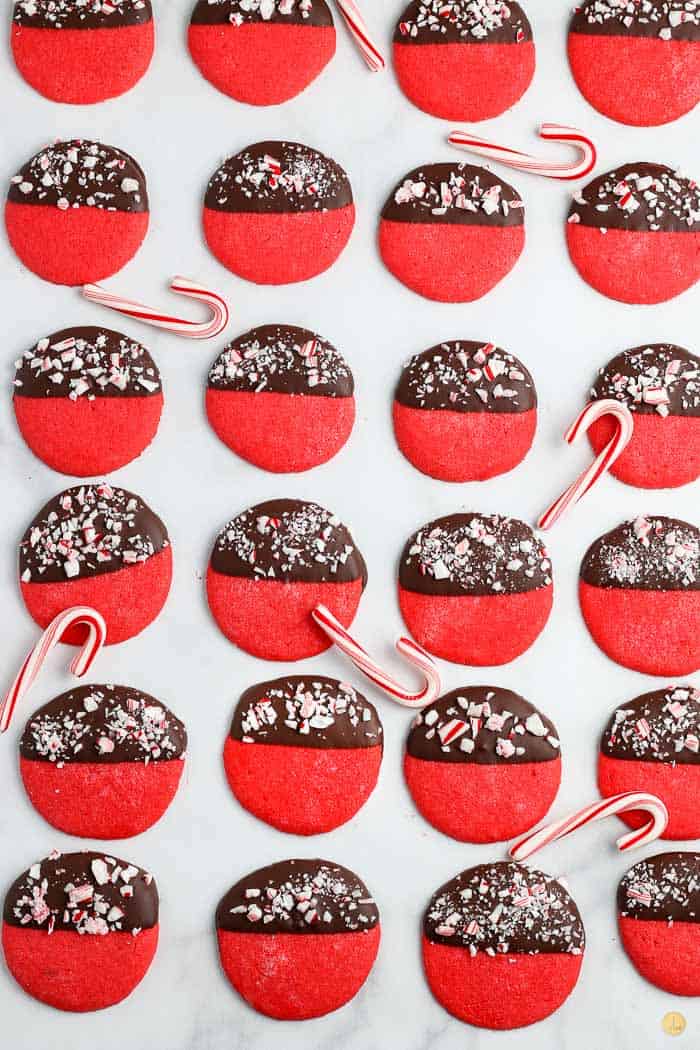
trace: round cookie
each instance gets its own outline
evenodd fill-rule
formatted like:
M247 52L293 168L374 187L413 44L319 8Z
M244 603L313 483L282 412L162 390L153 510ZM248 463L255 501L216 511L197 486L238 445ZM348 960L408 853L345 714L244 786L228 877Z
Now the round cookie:
M690 288L700 277L700 189L694 181L664 165L642 161L625 165L597 177L574 196L567 222L566 235L570 257L583 279L604 296L629 304L654 304L670 300Z
M129 996L145 975L155 954L158 941L159 897L153 876L132 863L92 851L69 853L54 851L45 859L36 863L17 878L8 891L4 901L2 941L7 967L24 990L36 999L63 1011L84 1012L107 1008Z
M622 943L632 963L644 978L672 995L700 996L700 854L693 852L668 852L649 857L630 868L619 884L617 898L618 922Z
M310 614L317 604L323 604L347 627L351 625L367 580L365 562L349 531L333 513L314 503L297 500L275 499L256 505L229 521L218 534L212 552L207 574L207 597L212 614L219 627L229 640L251 654L269 660L296 660L317 655L331 646L330 640L314 622Z
M514 188L483 168L464 163L451 162L426 165L409 172L395 188L382 210L379 228L379 249L384 263L394 276L413 291L429 299L442 302L471 302L484 296L510 272L520 256L525 242L524 205Z
M355 417L354 382L352 374L342 355L327 340L307 329L289 325L272 324L256 327L229 343L210 368L206 398L206 411L211 426L222 441L238 455L263 469L277 473L306 471L331 459L345 444L351 433Z
M97 609L107 623L107 644L119 643L138 634L156 618L166 601L172 577L172 551L165 525L139 496L103 482L68 489L54 497L38 513L25 532L19 548L19 572L21 592L28 611L38 625L44 629L60 612L72 606L85 605ZM62 635L62 641L78 645L84 641L84 629L75 626Z
M623 666L643 673L662 676L692 673L700 667L700 530L690 523L658 515L624 522L595 541L585 554L580 570L579 597L583 617L595 642L610 658Z
M35 454L53 470L82 477L106 474L123 466L139 456L155 436L164 406L160 373L148 350L141 344L120 333L102 327L82 326L63 329L42 338L16 362L13 403L17 423L24 439Z
M609 470L621 481L641 488L669 488L688 484L700 476L700 358L677 345L664 343L642 346L627 350L613 358L600 372L591 392L591 399L612 398L625 403L634 415L634 432L630 443ZM613 438L616 425L608 416L594 421L588 432L589 441L597 455Z
M281 1020L304 1020L325 1015L348 1003L362 987L374 964L381 936L378 908L365 884L352 872L332 862L318 859L281 861L241 878L222 898L215 914L221 965L234 988L259 1013Z
M581 92L598 111L623 124L638 126L656 126L673 121L691 110L700 99L700 9L694 0L644 0L643 4L635 0L584 0L575 10L568 35L568 57L573 76Z
M400 561L398 595L404 621L417 641L436 656L457 663L478 666L495 666L507 663L523 653L533 644L548 620L553 600L552 568L546 548L528 525L517 519L502 516L473 513L456 513L430 522L414 533L405 545Z
M415 804L427 821L442 832L462 842L485 843L504 841L525 832L544 818L556 796L561 778L560 744L555 726L524 698L510 690L487 686L457 688L416 714L409 733L404 758L404 776Z
M204 77L220 91L241 102L262 106L282 103L298 95L319 75L335 54L336 36L332 14L326 0L197 0L188 28L188 45L192 58Z
M518 1028L543 1020L562 1006L578 981L585 945L584 929L576 904L562 884L541 871L510 862L496 862L467 869L438 889L430 901L423 920L422 946L425 974L433 995L446 1010L461 1020L478 1027L499 1030Z
M133 257L145 237L149 221L148 200L145 175L134 159L118 148L87 140L55 142L34 156L12 177L5 208L5 222L10 243L22 263L39 277L57 284L74 286L94 282L113 275Z
M134 86L147 71L154 49L154 25L150 0L121 0L117 3L101 0L89 4L75 0L15 0L11 33L11 46L17 69L25 80L43 96L53 101L76 104L96 103L123 94Z
M31 803L51 825L67 834L100 839L120 839L142 833L158 821L173 800L181 778L187 743L186 728L162 702L141 691L124 685L83 685L60 695L38 709L26 723L20 742L20 774Z
M442 0L411 0L399 19L393 38L393 58L399 84L405 95L419 108L439 118L454 121L480 121L498 116L514 105L528 89L535 71L535 48L530 24L520 4L510 0L507 4L497 0L453 0L448 5Z
M256 684L245 691L238 702L224 748L224 765L229 786L241 805L262 820L281 831L302 835L311 835L332 830L350 820L366 802L376 785L383 753L383 730L376 708L350 685L321 675L292 675Z
M225 161L210 178L205 197L203 215L204 234L211 251L224 266L236 275L259 284L278 285L307 280L323 272L333 264L346 246L354 225L355 211L351 186L344 170L332 159L306 145L290 142L266 141L251 145Z
M511 470L521 462L531 447L537 424L537 396L531 375L515 356L489 343L456 340L439 344L414 356L404 368L395 393L393 405L394 432L401 451L417 469L436 479L452 482L483 481Z

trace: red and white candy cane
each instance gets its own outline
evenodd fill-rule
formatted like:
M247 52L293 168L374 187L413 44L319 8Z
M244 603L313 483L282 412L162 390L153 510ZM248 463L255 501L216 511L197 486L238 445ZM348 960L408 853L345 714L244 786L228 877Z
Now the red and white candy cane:
M552 179L570 181L581 179L592 171L597 161L597 150L592 140L577 128L550 123L543 123L538 130L539 135L543 140L559 142L573 146L578 152L577 161L568 163L555 163L541 160L529 154L499 145L472 133L458 130L451 132L447 139L450 144L460 149L498 162L512 168Z
M413 693L405 689L390 675L382 669L325 606L318 604L311 614L315 622L327 635L336 646L350 658L355 665L366 677L398 703L409 708L422 708L431 703L440 695L441 687L440 673L434 660L424 649L407 637L400 637L396 643L396 650L421 672L426 680L422 690Z
M138 302L129 300L108 291L99 285L90 284L82 286L82 294L88 300L153 326L193 339L205 339L213 337L221 333L227 325L229 318L229 309L224 299L217 293L195 282L181 276L177 276L172 279L170 287L173 292L206 303L211 313L210 320L203 322L196 322L162 313L161 311Z
M652 793L631 791L612 796L594 803L558 821L553 822L520 838L509 848L509 854L515 861L524 861L549 844L568 835L583 826L623 812L642 811L649 815L648 821L640 828L627 832L616 840L617 848L623 852L651 843L662 835L668 824L668 812L662 800Z
M89 669L105 641L107 628L103 616L96 610L86 606L76 606L66 610L58 615L45 630L36 644L26 657L11 687L0 706L0 733L4 733L8 728L18 702L30 689L50 651L59 643L67 630L78 625L85 625L88 630L88 636L80 651L74 657L70 665L70 672L81 678Z
M378 47L371 38L368 28L360 11L354 0L336 0L337 5L346 24L367 65L372 72L378 72L385 68L385 60Z
M545 530L550 529L569 507L579 502L600 478L604 474L609 470L627 446L633 435L634 427L634 419L629 409L625 404L613 399L602 399L590 403L584 408L565 435L566 442L571 445L583 435L595 421L605 416L612 416L617 424L615 433L609 442L592 463L540 517L537 524L540 529Z

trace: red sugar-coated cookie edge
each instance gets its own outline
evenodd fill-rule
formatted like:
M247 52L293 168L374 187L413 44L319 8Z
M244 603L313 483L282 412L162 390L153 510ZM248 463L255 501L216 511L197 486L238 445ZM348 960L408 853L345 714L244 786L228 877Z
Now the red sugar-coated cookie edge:
M672 926L664 921L635 919L618 915L618 925L623 946L630 960L642 977L658 987L674 995L691 996L700 996L700 923L674 920Z
M689 483L700 477L700 417L676 416L642 415L634 413L634 432L631 440L622 454L609 471L622 482L639 488L675 488ZM594 421L587 432L593 450L597 454L607 445L617 431L617 425L609 416Z
M607 797L623 792L640 790L649 792L660 797L667 807L669 814L669 824L660 838L670 840L680 840L700 838L700 813L696 804L700 788L700 766L689 764L669 764L639 760L617 759L601 753L598 758L598 784L601 795ZM648 822L648 814L634 811L618 815L629 827L639 828Z

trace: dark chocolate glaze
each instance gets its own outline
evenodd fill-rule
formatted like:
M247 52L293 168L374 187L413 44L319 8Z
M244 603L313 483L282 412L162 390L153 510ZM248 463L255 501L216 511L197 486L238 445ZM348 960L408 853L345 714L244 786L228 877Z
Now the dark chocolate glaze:
M192 13L191 25L226 25L239 26L244 24L267 25L271 24L280 25L322 27L332 27L334 23L330 9L325 0L252 0L198 0Z
M65 210L81 207L90 207L102 210L136 213L149 211L145 175L137 162L127 153L115 147L87 140L76 140L54 142L32 157L11 180L7 199L14 203L43 205Z
M53 763L58 767L71 763L116 764L126 762L155 762L183 758L187 747L187 736L184 724L160 701L140 690L127 686L103 684L81 686L61 694L38 709L26 723L20 742L20 755L26 759Z
M71 487L50 500L38 513L24 534L19 551L19 573L23 583L64 582L76 577L83 578L110 573L144 561L170 545L164 522L139 497L128 491L103 483Z
M676 765L700 765L700 691L690 684L668 687L644 694L619 707L612 715L603 733L600 748L602 754L610 758Z
M337 934L368 930L379 924L378 909L366 886L353 872L332 862L319 859L294 859L281 861L250 873L234 885L221 900L216 910L216 927L227 932L273 934L285 933L304 934Z
M210 389L246 392L265 392L332 397L352 397L354 392L353 376L342 355L329 342L310 330L291 325L271 324L257 327L241 335L226 346L210 369L208 383Z
M667 166L644 161L624 165L597 177L574 195L567 222L595 228L624 230L638 232L700 232L700 189L695 182Z
M485 168L459 162L426 164L408 173L396 186L385 204L381 214L383 220L398 222L491 226L498 227L522 226L524 222L524 205L516 190Z
M636 347L620 353L601 369L591 392L591 400L611 398L624 402L631 411L639 415L653 415L700 416L700 358L675 344L662 343Z
M404 368L395 393L395 401L407 407L430 410L447 410L465 413L482 413L491 412L501 414L523 413L537 407L537 397L532 377L528 371L515 356L491 344L475 341L455 340L437 345L414 356Z
M14 395L29 398L68 398L72 400L102 398L143 397L158 393L162 390L160 373L148 350L141 344L120 333L106 328L91 326L80 326L60 330L40 339L34 346L26 350L16 364Z
M205 197L205 208L227 212L260 213L312 213L343 208L353 203L352 190L346 173L335 161L309 146L292 142L266 141L251 145L225 161L210 178Z
M700 41L700 8L689 9L686 0L630 0L624 5L606 0L583 0L575 10L570 26L571 33L601 36L642 37L667 41Z
M466 870L442 886L433 896L424 916L423 925L424 935L430 942L494 954L581 954L585 946L585 933L577 906L562 884L543 872L517 863L504 861L480 865Z
M81 3L76 0L17 0L14 8L13 21L16 26L49 29L98 29L140 25L152 21L152 10L150 0L119 0L107 3L103 0L93 0L89 3Z
M623 917L646 921L699 923L700 919L700 853L683 851L657 854L637 863L626 872L619 884L617 898L618 913Z
M661 516L650 516L624 522L595 541L585 554L580 571L581 579L590 585L602 588L613 588L652 591L700 591L700 531L696 526L680 520Z
M301 747L321 750L369 748L382 745L382 727L376 708L349 684L321 675L290 675L256 684L242 694L235 710L230 730L230 738L249 743Z
M299 500L275 499L256 505L233 518L219 533L211 555L211 569L224 575L249 578L307 582L348 582L360 579L365 587L367 578L366 565L348 530L333 513L316 504Z
M73 931L78 935L101 935L120 932L132 935L158 924L159 897L155 881L151 875L129 862L99 852L89 851L62 854L55 850L45 859L35 864L17 878L8 891L4 903L3 920L9 925L42 930L49 934L56 930Z
M442 44L459 43L514 44L532 40L531 26L521 6L512 0L503 3L492 0L452 0L448 3L443 0L412 0L404 10L395 29L393 40L395 44Z
M416 715L407 739L406 752L413 757L427 761L483 765L514 765L545 762L560 758L560 749L558 735L553 723L521 696L509 690L490 686L473 686L455 689L431 704Z
M447 596L472 595L504 595L534 591L552 584L551 565L546 548L530 527L520 520L503 516L472 513L458 513L431 521L413 534L404 547L400 562L399 581L402 588L416 593Z

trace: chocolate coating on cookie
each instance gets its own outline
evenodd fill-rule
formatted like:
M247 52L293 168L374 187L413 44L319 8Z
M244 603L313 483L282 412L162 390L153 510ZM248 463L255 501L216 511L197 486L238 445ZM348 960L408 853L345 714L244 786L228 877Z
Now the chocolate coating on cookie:
M133 935L158 923L159 898L155 882L150 874L129 862L93 851L66 853L55 851L45 859L36 863L16 879L5 896L3 919L6 924L51 933L55 930L71 931L84 935L103 935L111 933L126 933Z
M441 0L412 0L402 14L394 32L394 43L404 44L477 43L499 44L520 43L533 40L531 26L520 4L510 0L506 3L499 0L450 0L449 4Z
M220 901L216 914L216 928L229 932L258 933L330 934L363 931L375 927L379 921L378 909L366 886L353 872L332 862L321 860L294 860L281 861L247 875L232 887Z
M149 211L145 177L141 168L129 154L115 147L88 140L77 139L53 143L32 157L11 180L8 196L10 202L57 207L61 211L81 207L134 213Z
M700 4L695 0L629 0L622 3L618 0L585 0L576 8L570 27L570 32L601 36L642 37L667 41L700 41Z
M690 685L682 685L653 691L642 695L618 708L611 717L603 733L600 748L602 754L613 759L642 761L676 765L700 765L700 690Z
M695 182L667 166L644 161L624 165L597 177L574 195L568 220L588 227L643 232L700 232L700 189Z
M424 916L423 929L425 936L430 942L469 949L473 953L484 950L490 954L582 953L585 946L585 933L577 906L561 883L542 872L516 863L503 861L480 865L466 870L442 886L433 896Z
M591 391L591 399L612 398L624 402L631 411L639 415L668 415L700 417L700 358L675 344L662 343L642 346L627 350L616 356L601 370Z
M191 25L229 25L235 27L245 25L280 25L328 27L333 26L332 14L325 0L198 0L191 16Z
M623 917L649 921L700 923L700 852L668 852L655 855L636 864L626 872L619 884L617 898L618 913Z
M404 589L418 593L448 596L471 595L503 595L533 591L552 584L551 565L546 548L529 526L520 520L499 515L486 515L474 513L458 513L434 520L421 528L406 543L400 561L399 582Z
M381 214L382 219L397 222L490 226L499 227L521 226L524 222L524 203L514 188L484 168L464 163L451 162L425 165L410 172L399 182L385 204Z
M660 516L638 518L621 524L595 541L585 554L580 571L581 579L593 586L604 588L626 588L649 591L689 591L700 590L700 530L695 526L681 520Z
M140 25L152 20L151 0L120 0L116 3L94 0L88 3L77 0L17 0L14 8L13 21L16 26L47 29L96 29Z

